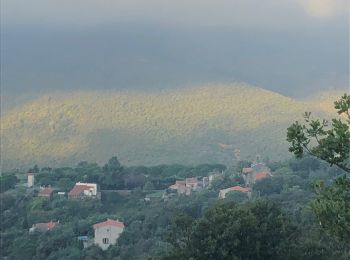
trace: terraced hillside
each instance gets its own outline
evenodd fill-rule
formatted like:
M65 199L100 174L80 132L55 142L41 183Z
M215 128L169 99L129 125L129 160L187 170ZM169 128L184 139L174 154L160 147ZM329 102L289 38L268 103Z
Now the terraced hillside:
M118 155L122 163L128 165L143 164L178 163L191 164L213 162L231 163L233 159L251 157L257 154L275 159L279 159L288 155L285 139L286 127L294 120L300 118L304 111L308 110L325 117L332 109L332 99L323 96L322 100L299 101L262 89L241 85L197 86L190 89L148 93L132 92L88 92L58 93L43 97L9 111L2 117L1 132L2 159L4 168L18 166L70 164L83 160L102 162L114 155Z

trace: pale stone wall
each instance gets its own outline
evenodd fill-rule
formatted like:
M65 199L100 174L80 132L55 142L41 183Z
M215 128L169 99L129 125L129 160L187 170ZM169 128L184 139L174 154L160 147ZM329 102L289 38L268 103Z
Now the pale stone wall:
M30 174L29 174L27 178L28 178L28 187L30 188L34 186L34 175Z
M79 182L75 184L78 185L85 185L91 187L91 189L87 191L88 190L84 190L84 195L91 196L96 196L97 194L97 184L93 183L83 183Z
M106 250L110 245L114 245L122 232L123 232L123 228L118 227L109 225L105 226L95 229L95 233L94 242L97 245L103 249L101 250Z

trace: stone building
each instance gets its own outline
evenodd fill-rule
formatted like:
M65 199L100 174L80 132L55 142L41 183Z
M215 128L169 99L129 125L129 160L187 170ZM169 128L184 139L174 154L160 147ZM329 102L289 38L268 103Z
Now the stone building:
M93 183L83 183L79 182L77 183L76 183L72 190L68 193L68 198L73 199L95 198L99 198L101 193L97 192L97 184Z
M32 188L34 185L35 178L34 173L28 173L27 176L27 186L28 188Z
M120 220L107 219L107 220L103 222L97 223L93 226L95 232L94 239L94 244L95 244L104 250L106 250L110 245L114 245L122 232L123 232L124 228L124 223L119 221Z
M259 163L255 164L252 164L251 167L242 169L242 175L244 179L246 185L249 186L253 185L255 182L264 178L271 176L271 171L269 167L268 167L263 163Z

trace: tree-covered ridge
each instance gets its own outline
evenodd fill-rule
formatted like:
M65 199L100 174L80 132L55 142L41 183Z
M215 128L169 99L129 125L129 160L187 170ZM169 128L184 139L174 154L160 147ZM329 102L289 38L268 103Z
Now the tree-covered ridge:
M209 162L231 163L233 150L239 150L243 158L256 153L268 154L271 158L279 159L286 155L284 147L284 130L290 120L297 119L305 108L324 114L327 109L319 106L317 102L303 102L294 100L266 90L237 84L230 86L220 85L157 93L95 92L85 92L53 94L39 99L6 113L2 119L2 144L4 166L16 167L34 162L42 164L47 163L51 165L69 164L84 159L89 159L100 162L116 153L120 156L121 161L130 164L183 163L198 163ZM228 149L219 145L224 143ZM251 136L255 136L253 143Z

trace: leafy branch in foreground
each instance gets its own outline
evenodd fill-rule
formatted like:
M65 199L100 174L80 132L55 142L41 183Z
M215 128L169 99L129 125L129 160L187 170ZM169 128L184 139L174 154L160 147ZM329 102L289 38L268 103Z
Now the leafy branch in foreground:
M304 116L306 124L304 126L297 121L289 127L287 131L287 140L290 144L289 151L295 154L296 158L302 158L305 152L327 162L331 165L335 165L344 170L345 172L350 173L349 155L350 151L350 134L349 130L350 120L350 95L344 94L339 100L334 102L335 108L338 114L347 117L346 122L344 122L340 119L332 119L331 127L326 120L311 119L311 112L306 112ZM317 195L311 206L322 228L328 233L338 238L338 240L346 243L350 242L350 178L346 176L335 178L331 186L326 186L322 181L316 184L316 191Z
M347 172L350 173L350 165L349 161L350 147L350 133L349 129L350 123L350 95L344 94L339 100L334 102L335 108L339 115L345 115L347 118L345 123L340 119L332 119L330 124L327 120L311 119L311 112L305 112L304 118L305 120L305 124L301 124L297 121L290 126L287 130L287 140L290 144L289 151L295 154L296 158L302 158L305 153L309 154L327 162L331 165L335 165Z

